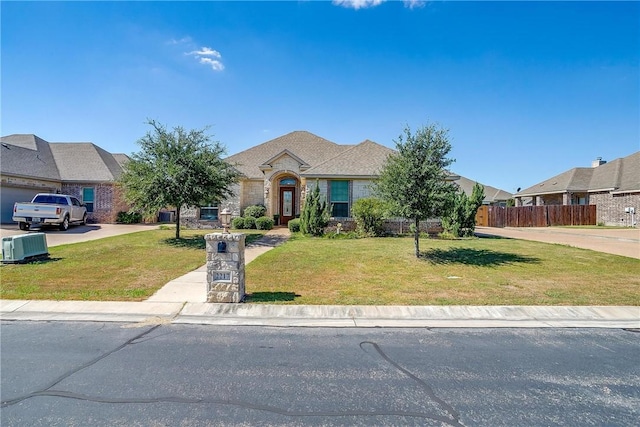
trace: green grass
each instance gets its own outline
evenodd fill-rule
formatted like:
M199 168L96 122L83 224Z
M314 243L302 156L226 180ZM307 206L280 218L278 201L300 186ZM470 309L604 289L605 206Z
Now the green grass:
M492 238L459 240L421 239L422 258L415 258L412 238L379 238L344 240L304 238L296 235L290 242L263 255L247 266L246 287L249 302L276 302L284 304L458 305L640 305L640 260L569 247L521 240Z
M295 234L290 241L266 253L247 265L246 284L249 302L289 304L440 305L640 305L640 260L569 247L521 240L493 238L457 240L421 239L422 258L414 257L413 238L326 239L300 237ZM3 265L0 269L0 297L7 299L96 300L137 301L146 299L167 282L203 265L205 261L203 230L183 230L181 240L174 240L174 230L153 230L88 242L50 248L51 260L22 265ZM245 231L249 243L263 234Z
M0 266L0 296L5 299L97 300L124 301L139 301L147 298L169 281L204 265L206 261L204 236L207 232L200 230L181 230L182 239L175 240L175 230L154 230L118 236L87 242L48 248L51 259L27 264ZM246 236L249 242L259 238L264 233L257 233Z

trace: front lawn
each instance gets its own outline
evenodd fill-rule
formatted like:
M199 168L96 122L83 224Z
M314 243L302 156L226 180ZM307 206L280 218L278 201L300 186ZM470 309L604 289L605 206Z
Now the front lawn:
M343 240L307 238L295 234L290 241L262 255L246 266L247 301L258 303L306 304L427 305L640 305L640 260L558 245L518 240L493 238L461 240L421 239L422 259L414 258L412 238L379 238ZM5 299L89 300L138 301L146 299L169 281L205 264L204 230L184 230L179 241L174 240L174 230L152 230L87 242L50 248L51 260L23 265L3 265L0 269L0 296ZM261 236L260 232L248 232L247 243Z
M415 259L412 238L376 238L352 240L317 239L294 236L290 242L263 255L247 266L246 287L249 302L294 304L439 305L640 305L640 260L558 245L519 240L492 238L457 240L422 239L420 248L424 255L421 259Z
M0 296L4 299L92 300L127 301L141 301L151 296L166 283L205 264L206 260L204 235L212 231L194 230L181 230L182 239L176 240L174 229L139 232L92 241L49 248L50 260L20 265L1 265L0 270ZM253 241L265 233L256 233L247 235L247 241Z

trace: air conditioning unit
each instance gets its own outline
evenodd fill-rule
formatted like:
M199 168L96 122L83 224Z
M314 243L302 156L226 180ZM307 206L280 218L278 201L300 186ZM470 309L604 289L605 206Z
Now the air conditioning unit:
M45 233L32 233L2 238L2 263L25 263L35 260L47 258L49 255Z

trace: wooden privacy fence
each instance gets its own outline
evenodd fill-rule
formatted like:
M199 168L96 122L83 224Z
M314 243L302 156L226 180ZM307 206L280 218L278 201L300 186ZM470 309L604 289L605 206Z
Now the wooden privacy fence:
M497 227L535 227L558 226L581 225L596 225L596 205L548 205L546 206L506 207L496 206L481 206L476 215L476 225L480 226Z

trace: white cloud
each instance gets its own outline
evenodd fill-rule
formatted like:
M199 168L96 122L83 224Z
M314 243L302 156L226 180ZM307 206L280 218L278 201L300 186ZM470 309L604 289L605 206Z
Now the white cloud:
M220 61L205 57L200 57L199 60L200 63L210 65L214 71L220 71L224 70L224 66Z
M370 8L378 6L388 0L332 0L332 4L343 7L348 8L359 9ZM426 0L403 0L404 7L412 9L417 8L424 7L427 2Z
M225 69L224 64L219 60L222 58L219 52L209 47L201 47L200 49L191 51L189 52L185 52L185 55L193 56L197 59L199 63L210 66L215 71L221 71Z
M184 44L190 44L192 41L191 37L187 36L177 40L172 38L172 39L167 42L167 43L171 45Z
M375 7L387 0L332 0L332 4L348 8L352 8L357 10L362 8L366 8Z
M200 50L194 51L187 53L188 55L203 56L213 56L217 58L221 58L221 54L219 52L208 47L202 47Z
M427 1L423 0L403 0L404 6L411 9L424 7L426 5Z

